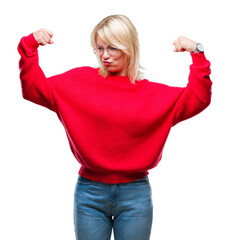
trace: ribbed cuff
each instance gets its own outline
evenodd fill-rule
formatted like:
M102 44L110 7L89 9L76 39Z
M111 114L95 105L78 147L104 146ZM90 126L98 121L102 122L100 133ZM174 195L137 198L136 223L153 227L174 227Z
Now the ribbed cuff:
M32 33L26 37L25 38L25 42L28 47L35 50L39 47L39 45L35 38L34 37L33 33Z
M200 65L206 62L207 60L205 56L204 52L198 52L196 53L191 53L192 61L194 65Z

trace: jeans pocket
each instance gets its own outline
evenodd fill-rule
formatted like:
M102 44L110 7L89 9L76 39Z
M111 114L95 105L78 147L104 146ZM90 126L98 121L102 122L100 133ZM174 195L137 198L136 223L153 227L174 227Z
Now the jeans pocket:
M127 184L141 185L144 184L149 184L149 180L148 176L145 176L145 177L131 182Z
M89 179L83 177L79 175L78 179L78 183L81 184L91 184L93 181Z

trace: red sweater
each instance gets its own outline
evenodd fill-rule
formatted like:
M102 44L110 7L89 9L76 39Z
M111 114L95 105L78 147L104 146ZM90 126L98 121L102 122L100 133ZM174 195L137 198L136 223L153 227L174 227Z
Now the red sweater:
M72 152L81 165L79 175L95 181L107 183L123 183L133 181L148 175L148 170L157 166L162 156L162 150L172 126L199 113L210 104L211 96L210 63L202 53L191 54L193 63L190 67L189 81L185 88L177 87L172 87L162 84L151 82L145 79L132 84L127 76L110 75L104 78L98 74L98 69L90 67L83 67L75 68L62 74L46 78L38 63L38 44L32 34L30 35L21 39L18 48L21 58L19 63L23 97L28 100L45 107L55 112L65 129Z

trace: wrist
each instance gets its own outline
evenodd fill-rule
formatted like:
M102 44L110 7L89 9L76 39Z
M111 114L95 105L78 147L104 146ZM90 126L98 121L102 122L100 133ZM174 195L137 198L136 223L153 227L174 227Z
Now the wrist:
M26 37L25 38L25 42L28 47L33 49L37 49L39 46L39 45L34 36L32 32L31 34L30 34Z
M204 48L202 44L200 43L196 43L196 47L195 48L191 53L199 53L197 52L201 53L202 52L203 53L204 52Z

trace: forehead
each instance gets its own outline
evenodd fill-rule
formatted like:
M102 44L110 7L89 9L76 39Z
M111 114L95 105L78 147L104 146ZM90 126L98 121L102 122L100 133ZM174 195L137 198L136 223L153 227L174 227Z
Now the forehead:
M97 36L96 41L97 44L101 46L105 46L105 47L109 45L109 43L105 43L99 36Z

